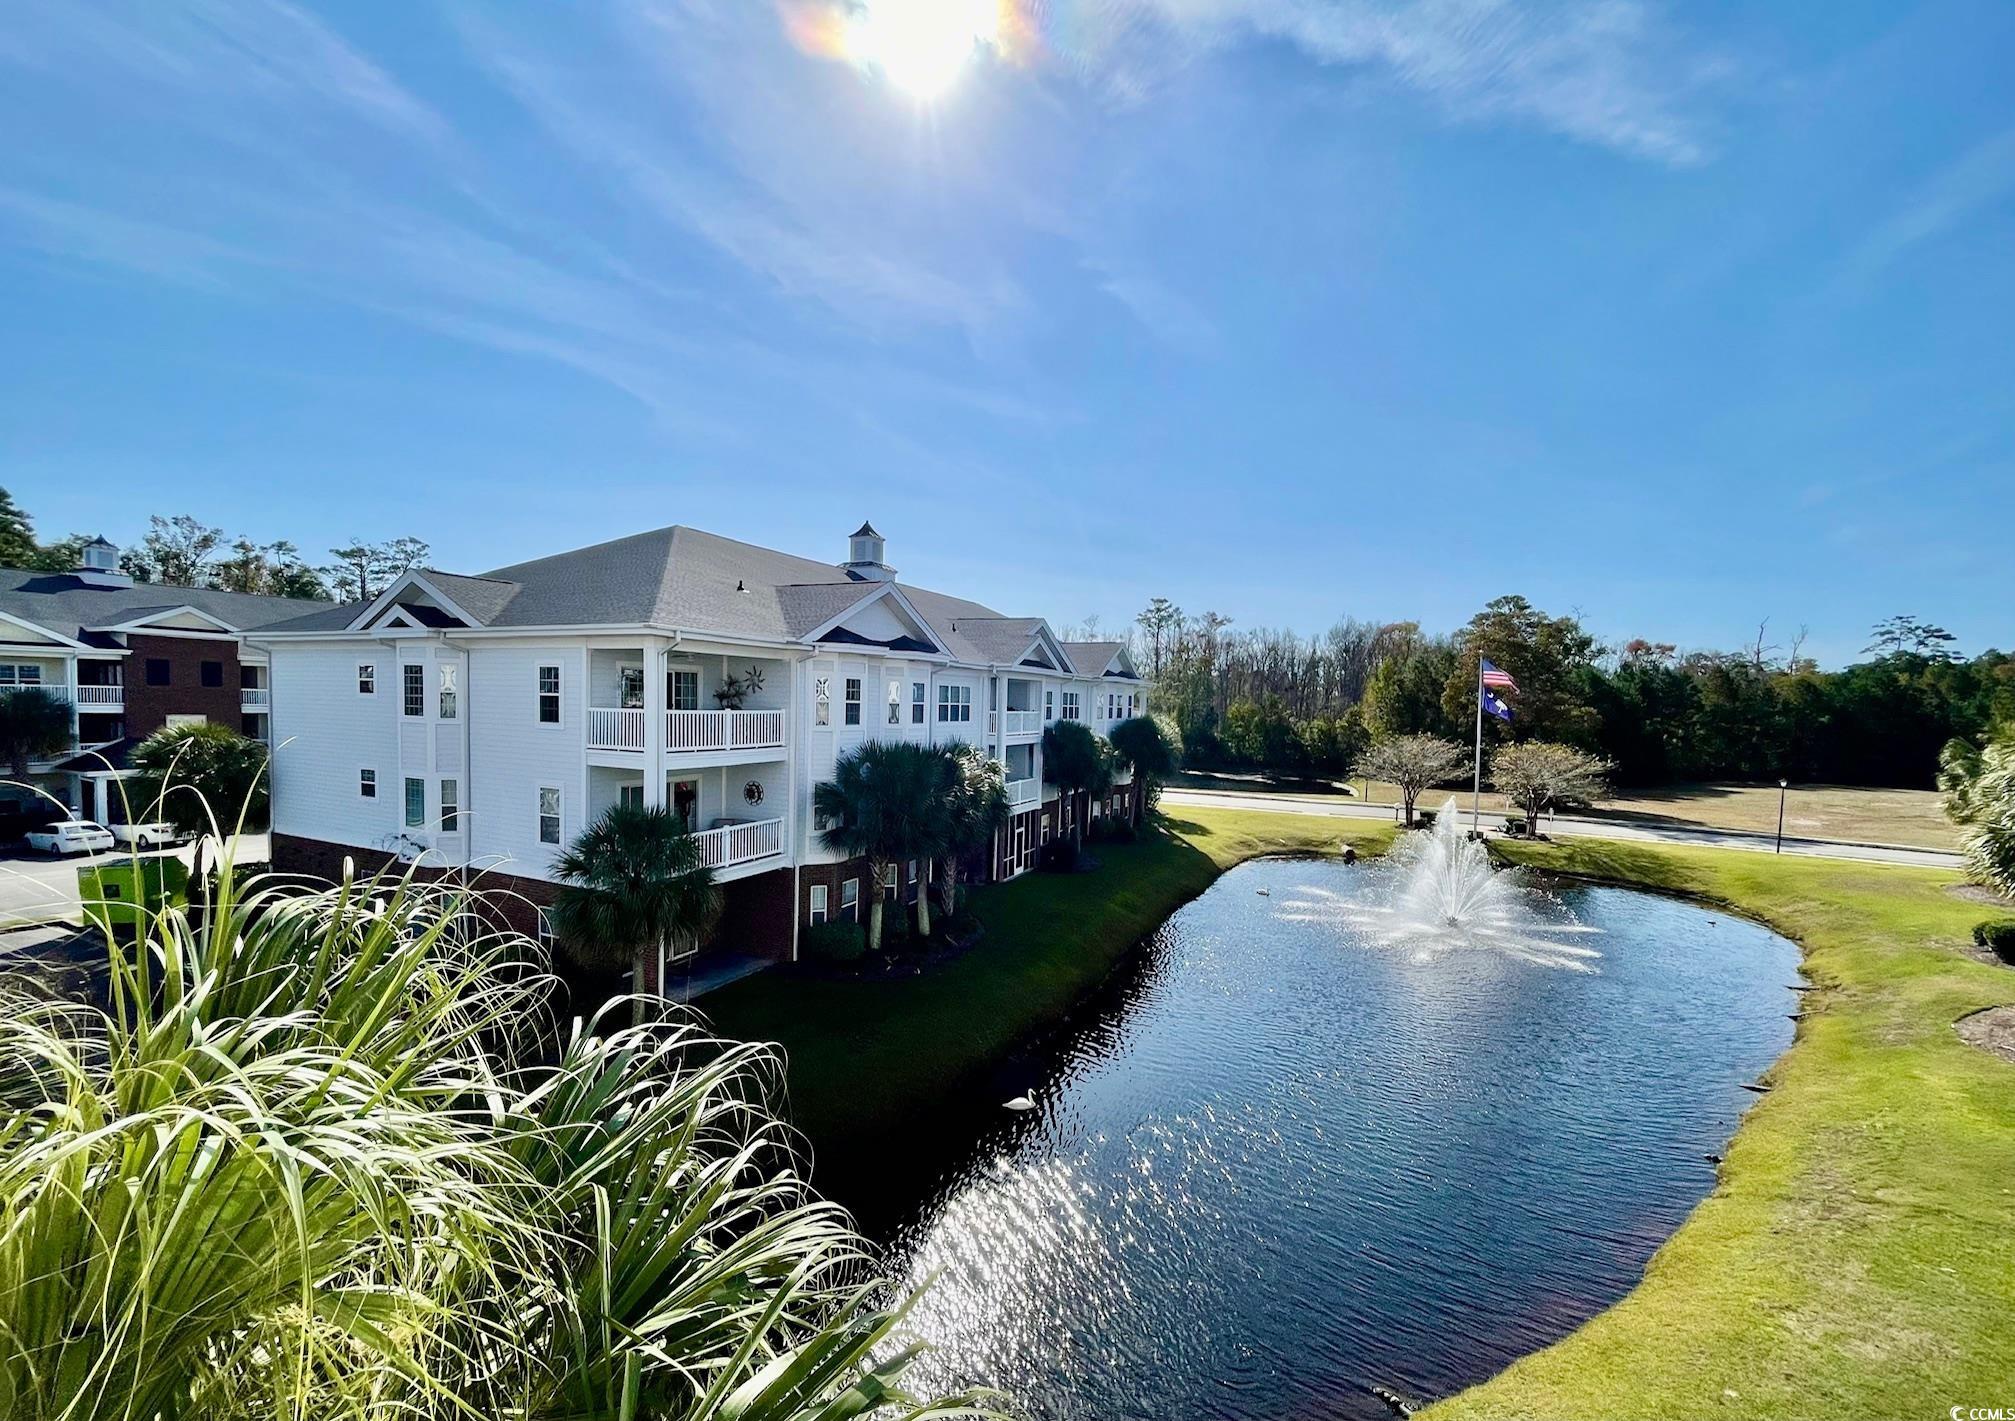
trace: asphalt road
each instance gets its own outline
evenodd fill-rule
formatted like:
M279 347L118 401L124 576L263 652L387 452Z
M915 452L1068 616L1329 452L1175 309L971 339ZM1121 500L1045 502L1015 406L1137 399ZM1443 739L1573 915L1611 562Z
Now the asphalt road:
M16 848L0 851L0 931L30 924L83 921L79 899L78 870L98 864L124 862L131 851L119 849L109 853L61 858ZM239 843L239 862L266 862L269 856L267 835L246 835ZM178 854L186 865L192 865L193 845L185 845L175 850L160 851Z
M1625 841L1696 845L1775 853L1776 837L1732 830L1673 828L1578 817L1548 815L1542 828L1549 836L1598 838ZM1288 795L1170 788L1163 791L1161 801L1164 806L1207 806L1389 822L1396 818L1396 806ZM1958 869L1961 861L1956 853L1927 849L1854 844L1786 836L1783 842L1783 854L1924 867ZM1486 832L1491 832L1492 815L1481 818Z

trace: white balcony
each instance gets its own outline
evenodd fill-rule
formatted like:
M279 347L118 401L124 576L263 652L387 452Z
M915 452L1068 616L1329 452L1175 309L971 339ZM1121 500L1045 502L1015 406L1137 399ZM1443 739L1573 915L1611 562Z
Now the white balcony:
M723 869L782 854L784 845L784 822L780 817L743 823L731 823L695 834L701 849L702 862L711 869Z
M695 711L676 710L666 712L664 743L668 756L713 752L777 749L785 745L786 713L782 710L737 710ZM645 749L646 712L640 708L591 708L588 712L587 743L588 749L639 752Z
M1011 808L1020 809L1039 803L1041 790L1040 781L1033 777L1024 779L1011 780L1006 783L1007 798Z
M1009 736L1033 736L1040 735L1043 729L1041 711L1032 709L1009 709L1004 714L1004 732Z
M56 694L69 696L79 708L98 710L119 708L124 705L123 685L78 685L74 689L62 687L46 687Z
M257 708L262 709L270 705L270 689L263 687L243 687L241 691L241 706L248 709Z
M667 711L666 746L668 753L779 748L785 744L785 711L772 710Z

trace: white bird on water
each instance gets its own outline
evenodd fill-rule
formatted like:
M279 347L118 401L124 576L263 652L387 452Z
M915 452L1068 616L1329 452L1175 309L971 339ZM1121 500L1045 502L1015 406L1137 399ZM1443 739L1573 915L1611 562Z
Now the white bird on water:
M1029 1094L1021 1094L1005 1102L1003 1107L1011 1111L1021 1112L1035 1108L1036 1103Z

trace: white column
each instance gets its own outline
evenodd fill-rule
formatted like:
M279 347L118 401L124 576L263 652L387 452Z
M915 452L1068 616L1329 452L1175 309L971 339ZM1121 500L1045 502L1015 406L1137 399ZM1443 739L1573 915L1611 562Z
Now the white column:
M644 776L643 803L648 808L663 808L666 804L666 757L667 667L665 646L661 640L647 640L643 650L644 672L643 703L645 716L643 743Z

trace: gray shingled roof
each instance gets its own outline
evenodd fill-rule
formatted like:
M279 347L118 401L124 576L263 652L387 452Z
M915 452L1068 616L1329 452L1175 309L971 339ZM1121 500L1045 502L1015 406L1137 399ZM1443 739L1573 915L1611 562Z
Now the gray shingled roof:
M1092 676L1101 676L1115 656L1123 649L1124 643L1116 641L1093 641L1089 642L1063 642L1063 647L1075 670L1081 675Z
M1041 618L987 618L959 617L952 622L950 630L978 653L973 659L1006 664L1018 663L1043 625Z
M17 569L0 569L0 611L87 644L102 643L105 638L85 635L85 628L114 625L145 615L189 605L238 629L264 628L328 605L312 601L261 596L200 588L187 588L141 583L122 588L90 586L72 573L51 573Z
M876 593L883 584L859 579L837 566L676 525L489 571L473 578L426 570L422 574L489 628L646 624L726 637L792 642ZM897 587L927 622L947 654L966 662L1011 662L1019 659L1042 624L1041 618L1007 618L982 604L898 582ZM340 630L354 620L358 606L322 610L269 629L286 632Z

